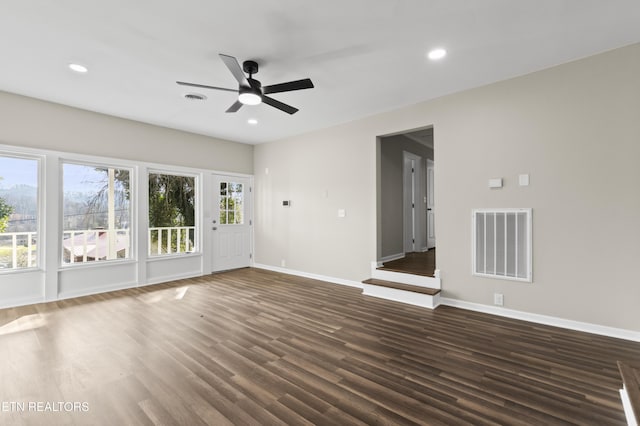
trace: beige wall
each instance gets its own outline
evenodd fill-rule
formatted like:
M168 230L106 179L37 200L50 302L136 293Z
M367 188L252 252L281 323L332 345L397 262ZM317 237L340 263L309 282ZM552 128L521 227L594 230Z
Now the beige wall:
M361 280L366 273L368 262L375 259L376 238L375 233L375 211L366 208L375 202L375 161L375 151L367 147L368 143L349 143L358 137L358 132L352 134L348 128L339 127L308 135L303 138L256 146L254 151L255 161L254 169L256 194L255 211L256 262L273 266L280 267L283 259L287 268L351 280ZM346 210L346 217L338 219L338 209ZM291 200L291 207L282 207L282 200Z
M37 148L165 164L250 174L253 170L253 146L208 137L174 130L77 109L4 92L0 92L0 144Z
M636 265L640 256L640 166L640 147L637 124L640 113L640 43L547 70L290 139L257 146L254 153L257 194L256 215L256 262L276 266L285 258L287 268L351 280L368 278L370 261L376 260L377 233L376 166L376 136L435 125L437 266L442 270L444 296L487 305L492 304L494 291L503 293L506 308L632 330L640 330L640 287ZM471 273L470 209L486 207L533 207L533 284L473 277ZM493 177L503 177L504 189L488 190L487 181ZM530 187L518 187L517 176L523 172L531 175ZM293 205L287 210L279 205L280 199L292 199ZM337 208L347 209L347 218L337 219Z

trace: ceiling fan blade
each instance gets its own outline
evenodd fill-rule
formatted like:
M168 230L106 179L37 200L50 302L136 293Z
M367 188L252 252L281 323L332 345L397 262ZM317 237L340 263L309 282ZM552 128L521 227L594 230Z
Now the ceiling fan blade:
M243 71L236 58L234 57L222 54L218 54L238 82L242 86L251 87Z
M292 115L298 111L298 109L269 97L263 95L262 98L262 102Z
M180 81L176 81L177 84L187 86L202 88L219 90L224 91L226 91L238 93L238 90L218 87L199 84L193 83L184 82Z
M304 79L283 83L265 86L263 88L263 93L267 94L274 93L284 92L298 90L314 88L314 86L311 80L307 78L308 79Z
M241 102L237 101L229 107L226 111L226 113L234 113L238 111L243 105Z

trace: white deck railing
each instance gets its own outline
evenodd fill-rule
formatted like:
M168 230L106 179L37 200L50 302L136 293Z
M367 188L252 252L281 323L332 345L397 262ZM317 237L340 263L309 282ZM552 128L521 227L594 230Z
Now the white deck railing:
M112 231L104 229L96 229L92 230L83 230L63 231L63 263L81 263L102 260L110 260L120 258L128 258L130 249L129 234L129 229L117 229Z
M8 233L0 233L0 269L9 269L30 268L36 266L37 259L36 258L37 253L36 246L37 232L10 232Z
M195 250L194 242L195 240L195 226L184 226L182 227L159 227L149 228L148 239L148 252L149 256L176 253L189 253Z
M129 229L118 229L114 231L98 229L94 230L83 230L63 231L63 263L81 263L109 259L128 258L131 244ZM37 266L37 232L10 232L8 233L0 233L0 269L12 269L29 268ZM182 227L159 227L149 228L148 237L148 252L149 256L179 253L190 253L195 251L195 226L184 226Z

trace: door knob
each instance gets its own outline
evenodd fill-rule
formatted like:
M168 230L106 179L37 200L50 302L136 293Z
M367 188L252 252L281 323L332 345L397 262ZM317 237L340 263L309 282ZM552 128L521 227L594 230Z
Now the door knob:
M215 230L213 231L217 230L217 227L213 227L212 230Z

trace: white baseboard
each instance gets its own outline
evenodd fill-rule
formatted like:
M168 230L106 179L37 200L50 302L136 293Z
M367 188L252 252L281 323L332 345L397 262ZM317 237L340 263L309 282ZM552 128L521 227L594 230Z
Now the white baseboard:
M267 270L275 272L283 273L292 275L324 281L336 284L359 288L363 289L363 284L360 282L348 280L332 277L316 274L300 271L279 267L272 266L263 264L254 263L253 267L255 268Z
M207 275L201 271L193 271L191 272L178 274L167 276L157 277L152 279L148 279L145 283L140 283L138 286L142 287L145 286L174 281L184 279L199 277Z
M96 288L92 288L87 290L80 290L65 292L58 293L58 297L52 301L61 300L92 295L127 289L135 287L137 283L134 281L129 282L121 283Z
M29 305L37 304L46 302L43 295L42 297L32 297L22 298L7 300L2 300L0 303L0 309L10 308Z
M448 298L440 298L441 305L450 306L468 310L486 313L498 316L516 319L573 330L633 341L640 342L640 332L636 331L571 320L539 314L531 313L509 309Z
M86 291L84 290L59 293L56 300L61 300L98 294L127 289L139 287L143 287L162 283L175 281L189 278L200 277L204 275L200 270L196 272L193 272L160 277L155 278L142 283L138 283L134 281L124 283L120 283L101 287L99 288L93 288Z
M383 257L377 262L379 266L382 266L382 263L391 261L401 259L405 257L405 253L397 253Z

